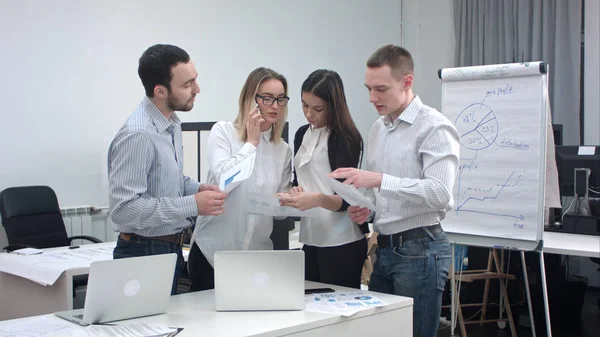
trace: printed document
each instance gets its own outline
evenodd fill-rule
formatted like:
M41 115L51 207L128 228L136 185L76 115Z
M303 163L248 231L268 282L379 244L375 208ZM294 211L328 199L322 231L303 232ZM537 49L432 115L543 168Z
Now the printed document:
M253 153L245 159L221 175L219 185L220 190L226 193L230 192L242 182L250 177L254 167L255 157L256 159L256 153Z
M343 183L331 177L327 177L327 182L331 189L343 198L349 205L354 206L366 207L373 211L376 211L376 207L372 200L368 198L365 194L355 187L351 185Z
M274 195L261 194L257 193L248 193L246 199L247 202L246 207L248 213L280 217L314 217L318 215L315 209L305 210L307 211L301 211L293 207L287 206L281 206L278 197Z
M305 310L314 312L334 314L338 314L344 316L350 316L360 311L376 307L386 306L386 303L366 292L362 291L356 291L354 292L336 292L305 295Z

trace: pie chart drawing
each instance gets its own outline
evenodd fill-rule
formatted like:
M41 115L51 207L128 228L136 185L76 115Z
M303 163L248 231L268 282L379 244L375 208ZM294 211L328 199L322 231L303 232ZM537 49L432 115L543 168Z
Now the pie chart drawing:
M460 135L460 144L467 148L476 151L487 148L493 144L498 136L498 124L496 116L493 110L488 106L482 103L475 103L466 107L457 117L455 121L455 125Z

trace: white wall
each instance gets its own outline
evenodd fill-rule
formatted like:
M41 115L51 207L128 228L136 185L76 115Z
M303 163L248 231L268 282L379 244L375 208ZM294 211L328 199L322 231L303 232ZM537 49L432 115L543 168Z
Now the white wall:
M455 42L453 12L453 0L406 0L405 5L405 46L412 54L415 61L415 79L414 90L421 98L424 103L441 111L441 82L438 77L438 68L454 67Z
M600 0L585 0L585 25L584 78L584 145L600 145L600 20Z
M401 1L383 0L359 1L334 0L272 1L264 0L244 1L181 0L168 2L156 0L84 0L22 1L0 0L0 46L0 64L5 65L0 88L3 121L0 125L0 142L4 144L0 163L0 190L13 185L47 184L56 189L61 207L86 204L104 207L107 203L106 157L109 143L121 125L143 97L143 89L137 75L137 60L147 47L156 43L169 43L181 46L190 53L199 72L199 84L202 90L192 111L180 114L184 121L232 120L237 112L237 101L242 85L250 71L259 66L268 66L284 74L290 83L290 129L293 133L304 121L301 111L299 90L302 82L316 68L329 68L338 71L343 79L352 114L361 132L366 135L377 115L368 101L368 94L363 85L366 59L378 47L387 43L401 44Z

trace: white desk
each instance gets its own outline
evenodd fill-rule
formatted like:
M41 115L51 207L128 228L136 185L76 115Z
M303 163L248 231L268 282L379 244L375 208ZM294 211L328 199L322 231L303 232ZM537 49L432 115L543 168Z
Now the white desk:
M6 273L0 271L0 303L4 304L0 307L0 320L4 320L23 317L52 313L54 312L73 309L73 277L79 275L87 275L89 272L89 265L82 268L70 269L62 273L55 283L50 286L45 286L21 277ZM93 244L94 247L114 247L116 242ZM67 250L66 247L46 249L45 251ZM189 249L184 249L183 254L186 261L189 254ZM10 303L10 305L4 305L6 303Z
M153 323L185 328L178 336L209 336L214 337L253 336L270 337L274 336L315 337L348 336L405 336L412 337L412 322L413 300L409 298L379 293L372 294L388 304L384 307L369 309L348 317L302 311L240 312L215 312L214 307L214 290L172 296L167 314L158 315L123 321L118 323ZM330 287L340 291L354 291L354 289L340 287L311 282L306 282L306 288Z
M587 235L545 231L543 234L543 252L556 254L577 256L590 257L600 257L600 236Z

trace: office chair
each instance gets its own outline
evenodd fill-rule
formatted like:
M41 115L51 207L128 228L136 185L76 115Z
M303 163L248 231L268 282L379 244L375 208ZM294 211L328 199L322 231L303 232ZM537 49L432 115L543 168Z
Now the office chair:
M69 246L73 240L81 239L97 243L103 242L95 237L85 235L68 237L55 192L49 186L23 186L7 188L0 193L0 212L2 224L5 229L9 245L3 249L9 252L17 249L29 247L36 248L47 248ZM73 288L87 285L87 275L74 276L73 283Z
M55 192L49 186L24 186L7 188L0 193L0 212L3 225L5 229L9 245L5 250L10 251L24 247L45 248L69 246L73 240L82 239L97 243L103 242L95 237L85 235L68 237Z

